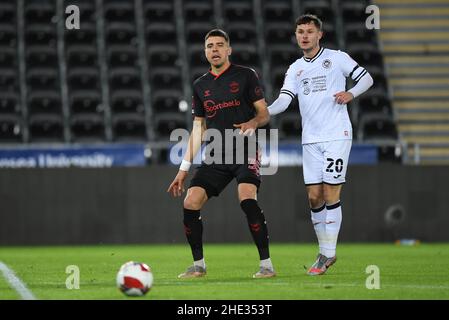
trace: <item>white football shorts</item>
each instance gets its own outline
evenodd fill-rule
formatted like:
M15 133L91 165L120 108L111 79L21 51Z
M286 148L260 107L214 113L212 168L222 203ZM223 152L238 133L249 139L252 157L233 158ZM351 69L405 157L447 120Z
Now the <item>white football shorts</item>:
M304 181L306 185L325 183L333 185L337 185L345 183L345 179L350 151L352 144L352 140L334 140L336 141L331 141L307 144L303 144L303 169Z

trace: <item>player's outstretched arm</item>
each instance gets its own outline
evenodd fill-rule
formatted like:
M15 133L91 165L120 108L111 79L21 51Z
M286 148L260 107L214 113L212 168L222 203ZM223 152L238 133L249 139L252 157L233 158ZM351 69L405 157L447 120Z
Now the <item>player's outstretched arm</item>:
M289 95L284 93L280 93L280 94L276 100L268 107L269 114L271 115L275 115L283 112L287 109L289 105L293 98Z
M204 133L206 128L205 123L205 119L201 117L195 117L191 134L190 135L187 150L179 169L179 171L167 190L167 192L171 193L174 197L180 197L185 190L184 186L184 182L187 176L192 162L196 155L200 149L202 142Z
M234 124L234 128L240 128L240 134L246 135L250 136L254 134L257 128L263 126L269 122L270 116L268 112L267 105L265 99L261 99L253 103L256 110L256 116L252 119L244 123L238 124Z

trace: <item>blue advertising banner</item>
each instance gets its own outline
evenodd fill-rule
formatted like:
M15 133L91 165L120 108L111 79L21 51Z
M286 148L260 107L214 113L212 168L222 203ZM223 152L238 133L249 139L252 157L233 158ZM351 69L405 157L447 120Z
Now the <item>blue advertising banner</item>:
M0 149L0 168L63 168L72 167L95 168L104 168L118 166L144 166L147 162L144 154L145 148L145 144L118 144L96 145L75 145L48 147L10 148L4 147Z

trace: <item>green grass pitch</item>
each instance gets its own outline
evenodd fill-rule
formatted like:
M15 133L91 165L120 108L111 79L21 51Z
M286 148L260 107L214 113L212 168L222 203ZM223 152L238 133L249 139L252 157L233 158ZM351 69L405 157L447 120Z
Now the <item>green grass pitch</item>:
M338 261L325 275L312 277L305 274L305 270L313 261L318 247L313 244L275 244L271 244L271 256L278 276L271 279L252 279L252 275L258 269L258 257L256 247L251 244L206 244L204 250L208 271L207 277L196 279L176 279L191 262L190 249L187 245L147 245L115 246L111 245L52 247L0 247L0 260L11 268L38 299L185 299L189 300L210 299L270 299L279 300L314 299L449 299L449 244L424 244L410 247L391 244L340 244L338 248ZM144 262L151 266L155 280L152 290L142 298L127 298L115 287L115 277L120 265L129 260ZM66 272L67 265L77 265L80 271L80 289L66 289L66 279L70 276ZM367 276L366 269L370 264L379 267L380 289L366 289ZM0 299L19 299L18 295L0 274Z

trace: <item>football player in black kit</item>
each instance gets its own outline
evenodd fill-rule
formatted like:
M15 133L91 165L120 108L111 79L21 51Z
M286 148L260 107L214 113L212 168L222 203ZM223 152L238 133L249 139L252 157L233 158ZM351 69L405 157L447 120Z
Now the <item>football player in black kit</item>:
M229 60L232 51L227 33L219 29L215 29L208 32L205 38L205 54L210 66L209 72L198 78L193 85L192 112L194 116L193 126L187 149L177 175L167 190L175 197L180 196L184 191L184 183L193 159L200 149L208 128L221 133L222 145L225 145L225 130L239 130L239 134L245 136L243 149L234 145L230 153L237 153L230 156L228 148L214 148L212 153L214 162L208 161L206 151L206 158L196 172L192 179L183 203L184 211L184 230L192 252L194 262L186 271L177 277L182 278L200 277L206 275L206 266L203 254L202 236L203 228L200 211L210 197L217 196L235 178L237 182L240 205L247 217L248 225L260 256L259 271L252 276L256 278L269 278L276 275L270 257L268 231L264 215L257 202L257 191L260 185L260 154L257 144L257 128L266 125L269 120L266 101L257 75L253 69L233 64ZM250 153L249 140L256 143L255 153ZM235 161L240 155L243 162Z

